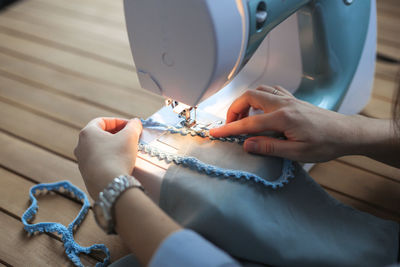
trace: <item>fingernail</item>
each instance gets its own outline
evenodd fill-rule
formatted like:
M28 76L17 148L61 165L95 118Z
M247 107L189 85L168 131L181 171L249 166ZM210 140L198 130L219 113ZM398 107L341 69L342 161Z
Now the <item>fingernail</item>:
M258 143L254 141L248 140L250 141L245 142L245 150L249 152L257 152L258 150Z
M210 135L213 136L214 136L215 132L218 128L213 128L209 130Z

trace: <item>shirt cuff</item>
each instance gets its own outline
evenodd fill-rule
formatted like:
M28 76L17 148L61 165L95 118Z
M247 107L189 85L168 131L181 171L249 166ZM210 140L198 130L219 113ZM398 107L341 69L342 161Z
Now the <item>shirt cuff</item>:
M225 252L214 245L193 231L185 229L173 233L164 240L154 254L149 264L150 267L167 267L186 266L201 267L208 266L212 267L216 266L233 267L241 266L236 261Z

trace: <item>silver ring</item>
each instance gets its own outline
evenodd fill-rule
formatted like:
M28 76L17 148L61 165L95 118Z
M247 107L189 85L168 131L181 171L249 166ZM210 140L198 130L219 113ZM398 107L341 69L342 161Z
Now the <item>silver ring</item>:
M277 95L279 91L280 90L274 89L275 90L271 93L274 95Z

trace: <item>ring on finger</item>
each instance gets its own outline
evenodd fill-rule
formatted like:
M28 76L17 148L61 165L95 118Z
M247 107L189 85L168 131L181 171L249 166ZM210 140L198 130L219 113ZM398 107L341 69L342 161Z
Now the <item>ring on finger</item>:
M278 95L279 90L275 88L273 92L271 93L274 95Z

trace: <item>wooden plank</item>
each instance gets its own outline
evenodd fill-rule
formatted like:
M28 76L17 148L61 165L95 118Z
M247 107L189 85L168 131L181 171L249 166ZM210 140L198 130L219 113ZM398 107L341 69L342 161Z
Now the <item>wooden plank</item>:
M104 109L113 110L114 112L123 114L126 116L132 116L147 117L163 106L163 98L154 94L149 93L143 89L135 89L127 91L111 86L91 81L54 69L49 66L38 64L34 60L30 62L28 58L18 55L11 56L0 52L0 72L2 76L10 77L15 80L21 81L37 88L40 88L85 101L89 103L97 104Z
M370 205L370 204L363 202L337 192L330 189L324 189L333 197L339 201L356 209L373 215L384 219L396 221L400 222L400 216L390 212L387 212L383 210Z
M400 47L396 46L392 45L394 44L387 43L380 41L379 43L378 41L377 47L378 53L379 53L395 60L400 60Z
M370 117L382 119L388 119L392 118L392 116L391 105L385 100L380 99L376 98L371 98L369 103L367 105L362 111L361 114Z
M108 7L119 8L123 7L123 0L117 0L113 1L107 0L96 0L103 5ZM77 1L79 2L79 0L73 0L71 0L76 2Z
M396 15L400 14L400 7L397 0L393 1L382 0L378 0L377 3L377 7L378 13L384 14L385 15L389 13L389 14L393 14Z
M86 192L85 187L76 163L70 160L58 156L50 152L6 134L0 131L0 146L2 149L0 155L0 165L8 169L13 170L24 176L29 177L34 181L42 183L55 182L61 180L68 180L75 185L79 187Z
M37 60L51 64L58 69L61 69L67 73L106 84L119 86L119 87L129 91L135 88L140 88L136 73L135 73L133 68L129 70L110 65L100 61L78 55L55 48L5 34L0 28L0 47L26 55Z
M34 143L40 146L72 160L76 160L73 151L78 141L79 130L67 126L45 118L30 112L0 101L0 109L2 112L2 116L0 116L0 129Z
M64 249L59 241L45 234L37 235L29 238L23 229L22 223L15 218L13 218L0 211L0 238L3 242L0 242L1 259L13 266L74 266L64 253ZM85 266L94 266L96 261L86 256L82 255L80 258Z
M8 34L12 34L17 37L22 36L36 42L43 43L69 51L103 61L107 63L120 66L128 69L132 69L133 61L129 47L125 47L117 48L112 44L94 39L89 36L82 34L78 34L74 31L53 30L54 26L52 25L38 25L27 21L15 19L8 12L0 16L0 25Z
M36 4L40 4L40 8L44 8L49 7L50 12L56 8L67 15L72 17L76 17L80 19L92 21L102 24L106 24L119 27L125 27L125 18L124 13L123 6L113 7L115 6L107 6L97 3L93 5L92 1L79 1L49 0L35 0L31 2L33 2Z
M81 19L67 15L59 10L55 9L49 10L52 7L44 7L47 6L39 3L40 2L31 1L27 1L22 3L22 2L12 6L12 10L20 12L24 14L30 14L30 16L40 17L44 17L50 23L57 22L62 25L67 25L71 29L75 29L84 28L88 31L102 36L106 39L111 39L121 43L128 44L128 38L126 30L124 26L117 27L98 23ZM122 17L124 13L120 13Z
M393 79L382 78L379 76L375 76L374 83L373 93L373 97L377 97L388 102L388 105L391 105L394 94L397 92L399 86L397 82L392 80Z
M317 165L311 170L310 175L319 183L324 186L354 197L361 200L395 213L398 215L400 214L400 183L387 179L381 177L369 172L351 167L346 164L341 163L337 161L332 161L325 163L321 163Z
M399 64L387 63L381 61L377 61L376 64L376 74L383 76L381 77L385 77L388 79L397 80L398 78L400 69L399 68L400 65Z
M126 51L129 50L129 46L128 42L114 39L107 36L101 32L97 31L92 31L89 29L81 27L72 26L62 21L55 20L46 16L41 16L35 13L30 14L30 13L23 12L13 9L8 9L1 15L16 20L34 24L39 26L46 27L50 29L49 34L53 34L53 33L58 31L67 34L71 35L74 33L78 36L86 36L100 43L105 43L114 47L115 51L121 49Z
M376 161L366 157L358 156L348 156L338 159L339 162L343 162L364 170L374 173L374 174L384 176L396 181L400 182L400 169L392 167L383 163Z
M392 99L395 92L398 88L397 71L399 70L399 66L396 64L391 64L377 61L376 66L376 73L374 81L372 96L369 102L363 110L361 114L371 117L384 119L388 119L392 117L391 109L392 103Z
M79 187L86 192L84 184L76 164L68 160L59 157L47 151L41 149L35 146L21 141L3 133L0 133L0 145L2 148L2 153L0 153L0 165L12 170L15 170L22 175L29 177L39 183L45 183L54 182L62 180L68 180L75 185ZM100 232L95 232L94 237L98 236L98 239L87 239L82 236L82 242L99 243L105 243L111 250L113 255L118 258L126 254L126 250L121 248L120 241L111 236L101 235ZM86 232L91 233L96 226L91 215L87 220L93 223L88 224ZM81 229L84 229L84 225L82 225Z
M41 90L17 81L4 77L0 75L0 99L6 99L27 107L40 113L48 115L59 120L62 120L77 128L82 128L92 119L100 116L109 117L121 117L121 114L108 111L95 106L59 95L53 93L45 90Z
M3 168L0 168L0 180L3 186L0 189L2 197L0 200L0 207L4 210L16 217L20 217L30 205L29 196L29 189L36 184L31 181L27 180L22 177L10 172ZM33 223L43 222L47 221L52 222L58 222L64 225L67 225L72 222L79 212L81 208L80 204L67 198L57 194L47 194L43 195L37 196L39 210L34 219ZM61 209L56 209L56 207L63 207L62 212ZM79 227L77 234L81 232ZM22 227L21 221L20 223L21 227Z
M27 180L4 169L0 168L0 180L2 184L7 186L0 187L0 194L3 196L0 199L0 207L17 216L21 215L29 205L29 188L35 184ZM49 194L37 197L38 200L39 210L35 218L34 222L52 221L61 223L67 225L75 218L81 208L80 204L60 195ZM120 258L129 253L128 249L123 244L119 237L106 235L96 224L92 211L90 210L85 219L74 235L75 240L82 246L89 246L95 243L105 243L110 250L113 261ZM62 247L61 241L56 247ZM18 223L20 226L22 229L22 223Z
M393 16L385 14L378 13L378 41L383 41L392 43L393 45L400 46L400 29L398 26L400 22L400 20L397 16Z

